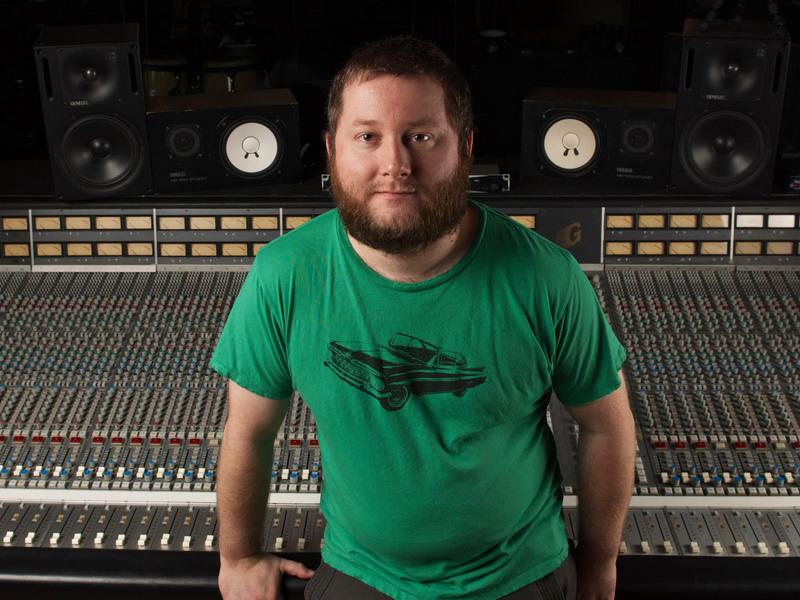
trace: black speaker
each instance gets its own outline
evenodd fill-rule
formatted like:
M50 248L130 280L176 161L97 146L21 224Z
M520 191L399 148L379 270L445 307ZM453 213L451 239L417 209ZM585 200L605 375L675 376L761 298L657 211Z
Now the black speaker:
M272 89L221 95L196 95L155 97L148 100L147 119L151 145L152 165L156 191L161 194L184 191L297 182L300 176L300 152L298 104L289 89Z
M675 146L672 164L671 179L675 189L681 192L703 192L751 195L762 195L771 193L790 46L788 33L771 22L742 21L738 22L718 21L706 26L700 19L687 19L685 23L676 115Z
M566 183L572 188L582 184L618 186L657 191L665 191L668 181L668 170L673 134L675 94L665 93L559 88L534 88L523 101L523 129L521 155L521 177L528 179L546 179Z
M137 24L114 24L88 27L49 27L42 30L34 45L44 120L56 195L65 199L147 194L152 189L148 155Z

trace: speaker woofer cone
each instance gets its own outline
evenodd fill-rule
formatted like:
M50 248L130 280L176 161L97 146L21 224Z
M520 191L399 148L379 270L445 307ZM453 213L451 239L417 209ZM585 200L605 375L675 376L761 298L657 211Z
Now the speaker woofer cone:
M65 173L83 190L89 192L110 192L124 185L139 172L143 163L142 142L131 127L119 118L106 115L94 115L84 117L72 123L63 136L61 147L61 163Z
M267 176L275 170L281 163L284 150L284 144L279 127L263 118L245 118L237 121L228 126L220 138L220 153L223 158L223 163L228 170L239 177L256 179Z
M710 112L698 118L682 135L679 150L681 162L690 178L697 184L707 190L718 192L729 192L746 185L760 174L769 163L770 151L765 134L755 120L742 112L721 110Z
M595 128L587 117L577 115L561 113L557 116L549 119L543 126L539 147L540 154L546 166L560 174L571 176L581 176L591 171L599 155L600 138Z

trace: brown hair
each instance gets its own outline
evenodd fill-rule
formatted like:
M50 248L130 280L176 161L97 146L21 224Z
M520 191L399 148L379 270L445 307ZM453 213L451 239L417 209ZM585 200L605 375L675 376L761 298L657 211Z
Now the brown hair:
M458 135L460 151L466 156L467 140L473 128L473 120L470 90L464 77L456 65L433 43L410 36L396 36L382 39L368 44L355 51L333 79L329 93L327 105L328 133L333 137L342 109L342 98L344 89L353 82L364 82L382 75L407 76L425 76L442 86L444 94L445 108L448 119Z

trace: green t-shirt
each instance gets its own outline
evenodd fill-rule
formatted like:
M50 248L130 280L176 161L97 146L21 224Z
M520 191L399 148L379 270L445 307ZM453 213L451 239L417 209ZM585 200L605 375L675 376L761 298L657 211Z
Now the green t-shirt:
M552 434L546 422L546 409L552 390L563 403L577 407L618 389L625 352L610 327L588 280L571 254L493 209L473 201L482 219L470 251L449 271L421 283L394 283L371 270L353 250L336 210L329 211L260 250L229 315L210 365L256 395L285 400L296 389L314 413L325 474L320 507L327 520L322 558L332 566L397 599L463 598L492 599L506 595L552 571L565 559L568 549L561 509L560 474Z

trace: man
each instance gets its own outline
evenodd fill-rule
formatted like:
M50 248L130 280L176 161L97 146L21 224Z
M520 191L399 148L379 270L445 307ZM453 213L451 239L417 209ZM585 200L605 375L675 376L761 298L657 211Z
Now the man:
M273 242L259 253L229 316L211 365L230 380L229 409L218 468L218 515L220 522L220 588L225 598L277 598L282 573L308 579L313 573L300 564L262 553L260 540L272 444L292 391L297 389L316 416L325 473L321 509L327 520L322 563L305 589L309 599L553 598L610 599L614 596L616 555L632 483L635 431L620 371L626 353L611 331L589 282L569 253L495 211L465 198L473 140L469 90L457 69L431 44L411 38L394 38L374 43L356 52L333 82L328 107L327 150L336 208ZM552 390L581 426L579 450L580 535L574 560L569 551L561 511L560 474L545 411Z

